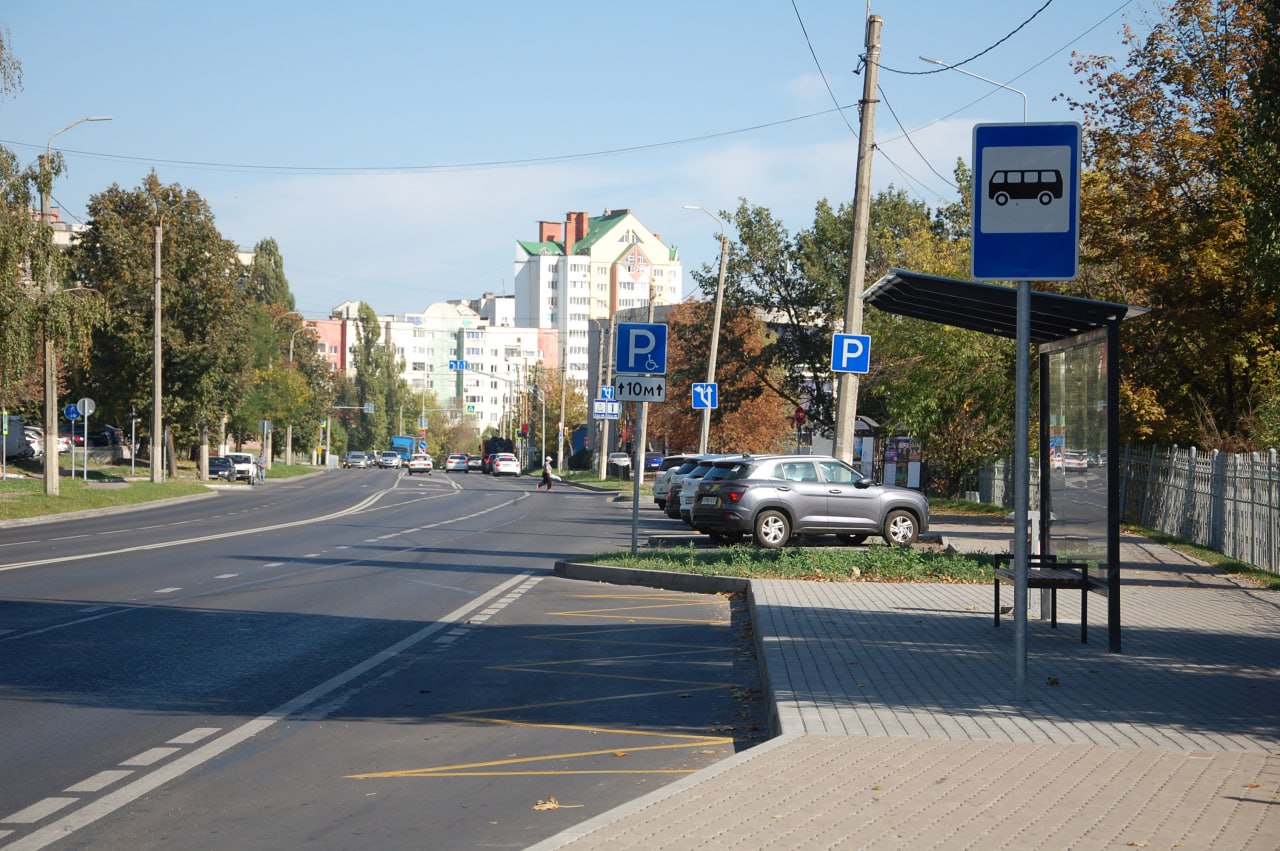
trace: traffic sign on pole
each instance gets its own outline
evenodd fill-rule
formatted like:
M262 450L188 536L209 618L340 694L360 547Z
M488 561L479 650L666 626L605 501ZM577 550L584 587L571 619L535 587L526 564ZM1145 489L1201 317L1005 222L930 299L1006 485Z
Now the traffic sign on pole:
M692 409L697 410L718 408L718 384L713 382L692 383Z
M76 404L72 403L65 406L63 412L65 417L72 422L80 418L81 415L79 409Z
M661 375L666 373L668 325L659 323L619 323L616 329L615 372L626 374L652 374Z
M867 335L845 334L834 334L832 346L831 366L832 372L841 372L865 374L869 372L871 338Z
M1081 126L1076 122L1032 124L979 124L974 127L974 201L972 243L973 277L978 280L1068 280L1076 277L1078 266Z

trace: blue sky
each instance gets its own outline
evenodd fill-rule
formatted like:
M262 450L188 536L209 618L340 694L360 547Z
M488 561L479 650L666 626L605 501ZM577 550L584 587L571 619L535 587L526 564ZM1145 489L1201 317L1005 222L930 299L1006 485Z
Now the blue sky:
M858 101L866 6L854 0L659 0L640 3L394 2L115 0L9 1L0 10L12 52L23 63L24 89L0 103L0 143L32 162L54 132L82 116L111 115L111 122L83 124L56 139L70 166L52 193L69 218L83 220L89 197L112 184L135 188L153 167L162 181L194 189L210 202L222 234L247 249L265 236L277 239L300 311L315 319L347 299L365 299L380 313L419 311L436 300L511 291L516 239L535 239L538 220L562 220L566 212L629 208L680 251L687 270L716 262L715 223L682 204L732 210L740 197L770 208L792 232L811 224L815 202L851 200L856 162L857 110L833 111ZM993 45L1043 5L1043 0L902 0L870 6L884 21L873 186L894 184L933 206L955 197L948 180L957 157L969 160L973 123L1021 121L1022 99L983 81L919 61L922 54L957 63ZM1140 29L1157 7L1153 0L1053 0L1032 22L964 68L1025 92L1030 121L1078 121L1058 95L1085 96L1070 66L1071 53L1124 56L1119 31L1126 18Z

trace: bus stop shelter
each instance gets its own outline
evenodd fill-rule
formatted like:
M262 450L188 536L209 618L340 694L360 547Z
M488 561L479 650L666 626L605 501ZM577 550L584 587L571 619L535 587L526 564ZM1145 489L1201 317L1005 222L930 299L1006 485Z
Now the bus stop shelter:
M1120 322L1150 312L1145 308L1032 290L1030 300L1030 340L1037 353L1039 379L1038 504L1031 507L1040 514L1038 550L1065 560L1088 562L1090 590L1107 598L1108 650L1121 651L1119 539L1119 344ZM863 294L864 302L889 313L1017 340L1017 292L1012 287L926 275L893 268Z

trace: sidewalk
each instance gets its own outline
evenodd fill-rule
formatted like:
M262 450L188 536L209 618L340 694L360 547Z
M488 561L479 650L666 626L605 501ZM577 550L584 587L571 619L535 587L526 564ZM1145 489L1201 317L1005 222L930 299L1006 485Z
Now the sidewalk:
M1079 644L1079 599L1060 593L1058 630L1031 616L1028 623L1028 701L1013 702L1013 628L993 629L990 586L753 581L750 593L760 663L779 737L535 845L536 849L838 848L905 849L1175 848L1280 849L1280 594L1251 589L1168 548L1134 536L1121 541L1123 654L1106 653L1105 605L1089 606L1091 644ZM1004 552L1012 529L998 521L944 521L933 527L957 550Z

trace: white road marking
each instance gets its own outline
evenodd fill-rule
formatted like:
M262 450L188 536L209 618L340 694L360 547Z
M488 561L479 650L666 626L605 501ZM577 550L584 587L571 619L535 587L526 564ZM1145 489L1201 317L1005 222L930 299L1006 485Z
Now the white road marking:
M17 824L32 824L79 800L75 798L49 797L5 818L0 820L6 823Z
M63 791L70 793L87 793L98 792L117 781L134 773L132 770L116 769L102 771L83 781L67 788Z
M152 765L181 750L175 747L154 747L118 764L125 766L139 766L143 767Z
M75 610L79 613L91 613L103 610L109 607L103 605L96 606L91 606Z
M271 562L263 565L263 567L269 568L283 566L284 562Z
M221 728L213 728L203 727L201 728L194 728L186 733L168 740L167 744L175 745L186 744L193 744L202 740L216 733L220 732Z
M152 593L159 594L163 594L174 593L182 590L182 587L168 587L166 588L158 589Z
M216 579L229 579L238 577L240 575L237 573L224 573L226 574L221 574L214 577Z
M245 723L200 747L173 760L121 787L6 846L6 851L37 851L65 838L70 834L101 819L168 782L189 772L343 687L354 680L465 618L472 612L508 591L515 584L528 580L529 572L522 572L445 616L258 718Z

